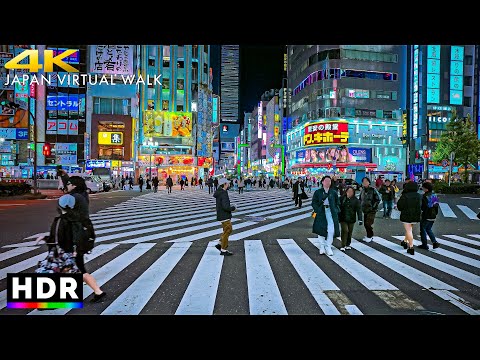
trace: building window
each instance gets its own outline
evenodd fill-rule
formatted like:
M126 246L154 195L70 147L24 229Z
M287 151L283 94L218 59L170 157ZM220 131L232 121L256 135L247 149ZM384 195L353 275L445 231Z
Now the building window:
M163 78L162 81L162 89L169 89L170 87L170 83L169 78Z
M473 65L473 56L471 55L465 55L465 65Z
M471 105L471 97L464 97L463 105L467 107L470 107Z
M184 90L184 79L177 79L177 90Z
M204 45L204 51L207 55L208 53L208 45Z
M204 65L203 70L205 74L208 74L208 66L205 62Z
M184 108L183 105L177 105L176 110L177 111L183 111Z
M192 82L197 82L198 80L198 63L196 62L192 62Z
M166 45L168 46L163 46L163 57L171 58L170 57L170 46Z
M198 59L198 45L192 45L192 58L197 59Z
M169 109L169 101L167 100L163 100L162 103L162 110L164 111L168 111Z
M472 86L472 76L465 76L464 79L464 85L467 86Z
M168 60L163 60L163 66L164 68L168 68L170 65L170 61Z
M104 114L123 115L127 115L131 114L131 102L129 98L125 99L104 98L98 97L94 97L94 103L93 114Z
M155 66L155 59L153 58L149 58L148 63L149 66Z
M178 62L177 60L177 67L183 69L184 67L184 62L183 60L179 60Z

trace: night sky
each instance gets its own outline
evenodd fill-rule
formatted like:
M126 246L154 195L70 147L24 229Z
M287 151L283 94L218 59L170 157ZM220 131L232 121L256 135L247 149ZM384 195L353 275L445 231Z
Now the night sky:
M275 88L280 89L282 84L283 68L283 60L284 46L273 46L269 45L265 46L258 45L254 46L244 45L240 45L240 113L242 117L244 111L249 112L253 110L254 106L258 104L261 96L265 91Z

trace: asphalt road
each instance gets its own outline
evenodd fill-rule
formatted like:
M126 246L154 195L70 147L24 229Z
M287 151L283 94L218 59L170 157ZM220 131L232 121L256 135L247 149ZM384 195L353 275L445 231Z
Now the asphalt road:
M382 212L377 213L374 228L376 238L372 243L352 242L353 249L345 254L334 248L334 257L320 256L312 229L310 199L305 201L303 209L295 209L290 192L279 190L256 190L239 195L230 191L231 202L237 205L229 249L235 254L226 258L219 256L211 241L219 238L220 224L215 220L214 199L204 190L187 188L184 193L176 189L169 195L162 189L158 194L123 191L92 195L90 209L97 232L97 245L87 265L108 295L103 302L95 304L86 301L83 309L70 310L69 314L343 314L480 314L480 221L468 218L480 208L480 196L460 195L440 195L440 201L445 204L433 228L442 246L436 250L417 250L414 256L407 255L395 236L402 237L404 232L399 220L382 219ZM2 292L7 286L2 273L8 270L29 271L35 268L29 259L44 254L44 247L31 247L24 253L9 257L7 252L22 248L22 244L30 241L27 237L47 230L56 212L56 200L18 201L27 205L1 206L6 202L0 202L1 235L0 240L0 314L26 314L31 310L11 310L2 305ZM365 228L355 225L354 239L362 239L365 235ZM339 241L335 239L334 246L339 247ZM63 313L55 310L48 313Z

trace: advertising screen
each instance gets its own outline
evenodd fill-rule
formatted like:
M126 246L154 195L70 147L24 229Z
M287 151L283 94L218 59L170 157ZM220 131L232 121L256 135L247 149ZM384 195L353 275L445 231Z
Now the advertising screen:
M143 124L145 137L192 137L192 112L172 112L162 111L148 110L144 112L144 120Z
M331 162L342 163L369 163L372 159L372 152L371 148L357 148L342 146L340 147L333 147L313 148L300 151L297 151L296 158L298 163L327 163Z
M345 121L335 121L331 122L325 122L306 125L304 129L305 133L304 138L304 146L313 146L327 144L344 144L348 143L349 134L348 129L348 123Z

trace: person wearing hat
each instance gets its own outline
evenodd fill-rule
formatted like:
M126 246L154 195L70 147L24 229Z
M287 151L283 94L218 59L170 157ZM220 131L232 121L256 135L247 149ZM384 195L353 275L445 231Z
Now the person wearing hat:
M214 196L216 200L216 204L217 220L222 223L223 232L220 239L220 243L214 246L220 251L220 255L227 256L233 255L233 253L227 250L228 244L228 238L232 231L232 223L231 225L232 212L236 210L235 206L231 206L227 190L231 183L225 178L218 179L218 187L213 196Z
M416 247L423 249L428 250L427 239L427 233L432 243L434 249L438 248L439 244L432 230L432 227L438 213L439 203L437 195L433 191L433 186L431 182L425 181L422 186L424 193L422 199L422 203L421 207L422 213L420 224L420 230L421 240L422 244Z

